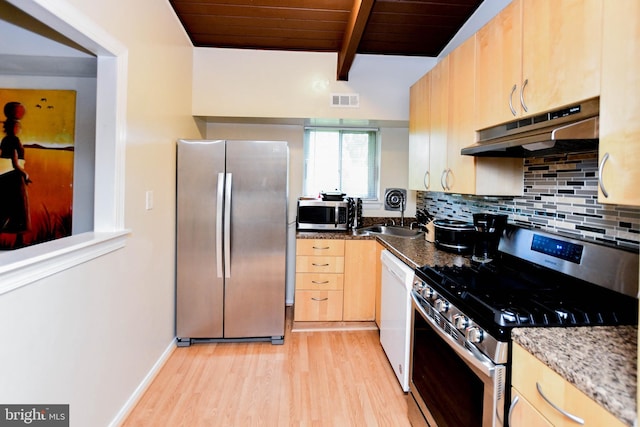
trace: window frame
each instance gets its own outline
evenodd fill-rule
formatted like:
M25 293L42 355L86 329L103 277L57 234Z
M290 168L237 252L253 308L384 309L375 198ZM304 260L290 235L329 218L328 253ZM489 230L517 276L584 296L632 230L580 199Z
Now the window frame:
M309 136L311 131L336 131L341 133L358 132L365 132L373 134L373 150L369 150L369 155L374 157L368 164L374 169L368 171L372 175L370 185L370 195L366 197L355 195L352 196L360 198L365 202L375 202L379 201L380 176L381 154L381 133L379 128L373 128L329 126L307 126L304 128L303 149L303 180L302 185L303 193L305 192L307 177L308 176L307 165ZM343 179L341 165L340 168L340 181L342 185ZM342 156L342 137L340 137L341 144L340 147L340 156Z

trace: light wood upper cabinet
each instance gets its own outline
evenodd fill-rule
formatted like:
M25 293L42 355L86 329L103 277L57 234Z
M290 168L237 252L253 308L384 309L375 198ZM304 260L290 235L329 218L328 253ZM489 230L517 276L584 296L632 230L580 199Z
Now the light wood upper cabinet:
M472 36L449 55L449 113L447 137L447 160L444 180L448 191L459 193L476 194L476 171L475 167L476 159L470 156L464 156L459 153L461 149L475 142L474 114L475 110L475 37Z
M471 37L436 65L421 81L431 85L430 90L419 90L412 88L411 97L411 106L422 103L422 107L413 107L415 111L426 111L427 119L420 122L427 127L425 141L427 155L427 173L421 172L419 177L415 177L416 181L425 179L429 186L409 187L413 189L477 195L521 195L523 191L523 160L519 159L476 158L459 154L461 149L475 142L475 54L475 38ZM410 144L412 135L411 130L419 128L410 116ZM417 157L410 145L409 160L410 164ZM412 168L409 173L412 180ZM417 101L414 97L421 97Z
M520 110L518 98L521 80L521 54L522 41L521 12L521 0L514 0L501 11L488 23L476 33L476 129L481 129L511 120L515 117L513 110L520 116Z
M476 128L481 129L594 97L600 95L600 79L602 24L602 0L515 0L477 33L477 79Z
M622 427L624 423L563 378L518 344L514 344L512 354L512 387L517 390L517 395L528 402L534 409L552 425L557 427L572 426L578 425L565 414L569 414L584 420L585 427ZM513 420L510 427L528 427L532 425L525 418L525 422L520 424ZM518 403L513 408L514 412L518 407Z
M430 121L429 110L430 88L430 81L431 75L428 73L410 87L409 135L409 148L408 171L409 177L408 188L412 190L425 191L429 189L429 143Z
M529 111L522 113L527 115L548 110L586 99L597 97L600 93L600 79L602 43L602 0L524 0L522 14L523 21L522 72L522 85L528 81L523 90L524 103Z
M608 195L607 197L599 187L598 202L629 205L640 205L640 168L638 164L640 156L640 83L640 3L636 0L617 0L605 2L604 9L603 48L600 126L599 156L600 160L601 183Z
M433 191L445 191L446 187L445 178L447 166L447 150L449 123L449 55L441 60L430 72L431 76L430 118L429 162L430 180L430 189Z

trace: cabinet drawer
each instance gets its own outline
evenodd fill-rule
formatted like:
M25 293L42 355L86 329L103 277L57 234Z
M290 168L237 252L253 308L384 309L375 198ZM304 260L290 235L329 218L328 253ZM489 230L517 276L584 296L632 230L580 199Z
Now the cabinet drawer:
M342 316L343 295L341 291L319 291L301 290L295 292L294 317L294 321L342 321Z
M343 286L344 278L343 274L310 273L296 273L296 284L295 286L296 290L343 290Z
M530 353L519 345L513 344L513 353L512 386L554 426L575 426L575 423L555 409L543 398L538 390L538 385L543 394L555 405L561 409L584 420L584 426L590 427L612 426L623 426L624 424L601 406L563 378Z
M296 272L309 273L344 273L344 257L326 256L296 256Z
M331 256L344 256L344 240L340 239L297 239L296 244L296 255L308 255Z

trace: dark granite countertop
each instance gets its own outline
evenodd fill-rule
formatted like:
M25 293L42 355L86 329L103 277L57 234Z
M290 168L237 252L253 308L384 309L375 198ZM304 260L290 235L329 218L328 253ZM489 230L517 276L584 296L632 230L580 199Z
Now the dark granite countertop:
M629 426L633 426L637 416L637 346L638 330L637 326L618 326L614 327L539 328L519 328L512 330L512 339L557 373Z

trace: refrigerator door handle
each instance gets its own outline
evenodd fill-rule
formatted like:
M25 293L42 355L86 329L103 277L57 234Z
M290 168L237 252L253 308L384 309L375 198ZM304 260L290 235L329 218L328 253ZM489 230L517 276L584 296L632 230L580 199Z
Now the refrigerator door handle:
M222 257L223 253L222 241L223 237L223 206L224 184L224 173L218 173L216 205L216 263L217 277L222 279L223 271L223 261Z
M224 255L225 275L226 279L231 277L231 257L230 253L231 249L230 247L231 221L232 187L232 173L227 173L225 181L225 200L224 207L225 205L224 222Z

